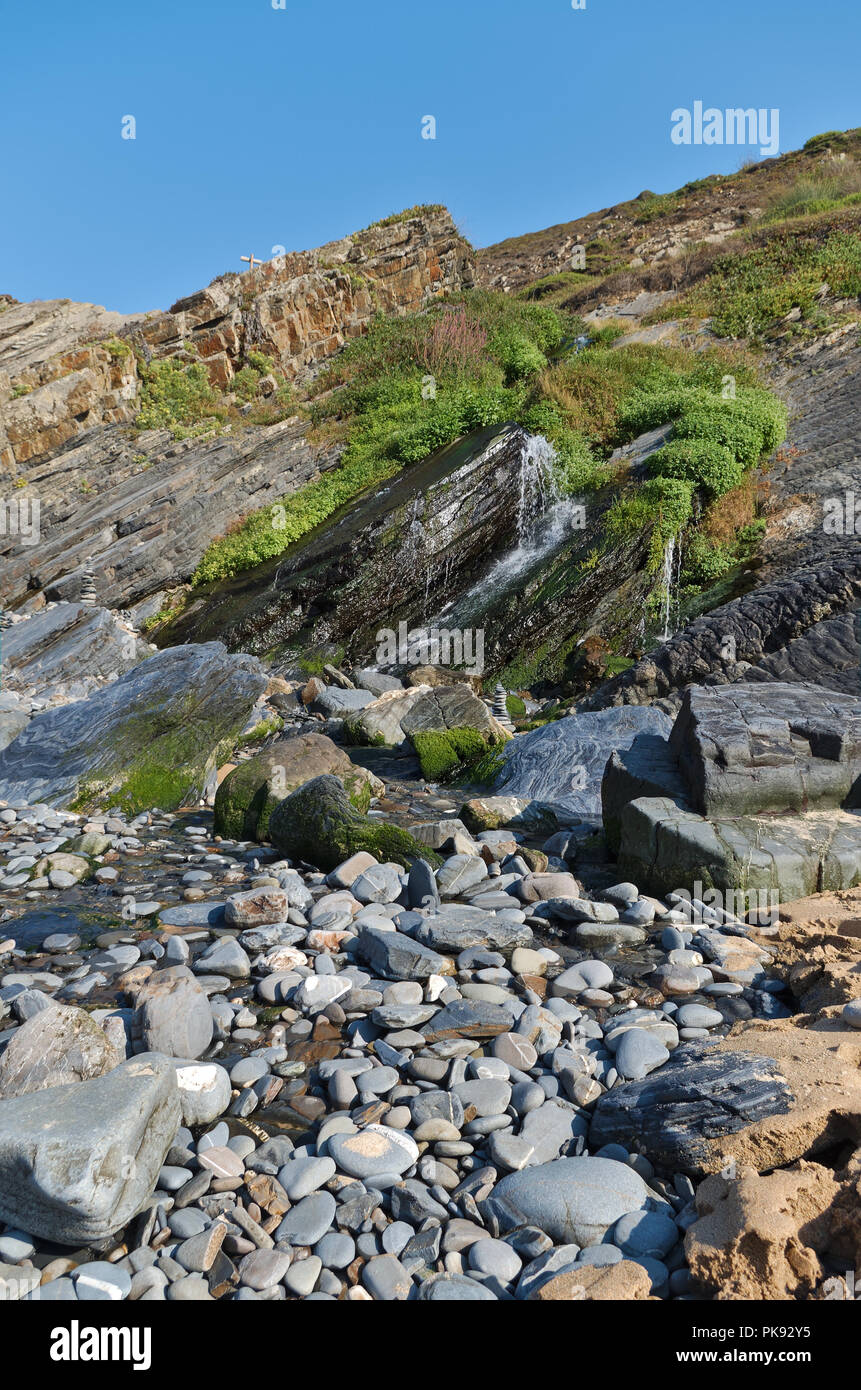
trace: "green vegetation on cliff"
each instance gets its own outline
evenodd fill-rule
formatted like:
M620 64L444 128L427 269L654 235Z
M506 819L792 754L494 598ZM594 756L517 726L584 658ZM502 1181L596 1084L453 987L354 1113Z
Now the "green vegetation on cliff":
M588 327L575 316L546 304L488 290L472 290L437 303L421 314L375 318L366 335L350 343L307 390L312 441L343 448L340 465L271 506L252 514L207 549L194 575L195 585L220 581L276 557L346 504L467 433L512 420L549 439L555 449L561 490L578 495L608 483L625 484L625 464L608 466L612 451L653 427L672 425L671 438L649 461L650 480L622 493L608 517L608 543L622 543L643 527L649 531L649 569L656 570L666 543L714 500L740 486L747 471L776 447L785 434L785 410L758 382L755 367L743 354L717 347L695 353L683 348L641 344L613 345L620 329L596 330L584 351L574 341ZM249 362L249 377L269 364Z

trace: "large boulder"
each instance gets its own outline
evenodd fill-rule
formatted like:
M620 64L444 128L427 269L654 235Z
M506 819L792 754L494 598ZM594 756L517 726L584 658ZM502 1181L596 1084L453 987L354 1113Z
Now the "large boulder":
M861 806L861 699L814 687L778 682L711 687L692 686L687 689L668 743L687 784L693 809L709 817L795 812L832 807Z
M438 857L397 826L365 817L352 806L342 782L336 776L324 775L313 779L281 801L270 816L269 839L284 855L330 871L359 851L366 851L382 862L395 861L407 866L413 859L424 858L435 863Z
M83 700L39 714L0 755L0 799L13 802L86 805L106 798L131 810L150 808L172 809L199 798L211 771L247 722L250 713L268 681L258 661L246 655L232 655L218 642L171 648L153 655L116 681Z
M347 717L346 726L350 738L358 745L400 747L408 743L402 723L403 719L428 691L429 687L419 686L411 689L394 689L385 691L358 713Z
M771 682L713 687L689 687L669 738L643 733L626 749L616 751L606 766L600 792L607 845L618 855L620 871L657 895L698 884L723 890L776 891L785 902L819 891L848 889L861 881L861 826L856 805L861 799L861 700L808 686Z
M372 795L378 795L384 786L371 772L352 763L347 753L324 735L310 733L282 739L250 759L240 764L223 779L217 790L214 804L216 833L231 839L264 840L268 837L269 819L278 802L298 787L320 775L333 774L342 781L354 806L362 812L366 811Z
M682 888L701 893L702 887L735 892L779 895L780 901L792 901L819 891L842 891L861 883L861 820L856 813L838 810L820 810L794 816L750 816L707 818L685 809L668 797L639 797L623 806L618 821L618 865L620 874L659 896Z
M63 1245L80 1246L102 1240L122 1228L139 1210L154 1189L161 1168L182 1118L174 1065L168 1059L152 1053L132 1059L99 1078L0 1101L0 1219L15 1228Z
M33 1015L14 1032L0 1060L0 1097L8 1098L98 1077L110 1071L123 1060L98 1024L82 1009L52 1002Z
M612 753L628 748L638 735L646 733L667 738L671 729L671 720L660 711L649 707L624 706L594 712L569 716L517 737L500 750L497 767L492 776L493 787L496 793L549 804L560 819L568 821L599 819L601 813L600 794L601 777Z

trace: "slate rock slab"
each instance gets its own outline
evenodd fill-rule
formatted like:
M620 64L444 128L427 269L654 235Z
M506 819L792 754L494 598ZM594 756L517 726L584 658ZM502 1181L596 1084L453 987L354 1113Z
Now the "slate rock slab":
M0 800L62 807L83 796L88 800L125 793L133 804L150 807L154 800L149 780L157 773L158 801L162 809L172 809L201 795L219 745L240 733L268 680L255 657L229 654L220 642L174 647L157 653L87 699L51 709L32 719L26 729L0 753Z
M372 928L363 928L359 935L356 947L357 956L382 978L395 981L415 981L427 979L434 974L444 973L449 967L443 957L423 943L399 932L380 931Z
M511 1030L515 1015L506 1006L479 1000L460 999L437 1012L433 1019L419 1029L429 1043L455 1037L474 1038L490 1038Z
M73 1247L101 1240L122 1228L136 1214L153 1189L180 1122L181 1112L174 1066L167 1057L144 1053L96 1079L0 1101L0 1219L19 1230Z
M529 947L533 940L533 931L527 924L506 922L497 918L495 914L481 909L474 909L481 915L468 920L463 916L443 913L428 917L416 932L416 940L436 950L457 953L470 948L476 948L511 952L517 947ZM512 907L517 904L512 898Z
M589 1135L589 1149L598 1149L612 1142L640 1152L661 1167L697 1175L708 1170L709 1141L724 1138L773 1115L788 1113L795 1100L783 1074L773 1059L740 1052L714 1052L709 1044L696 1043L679 1046L666 1064L643 1080L619 1084L600 1098L593 1111Z
M632 705L569 716L522 735L505 745L500 754L500 766L494 778L494 791L550 804L559 816L568 820L599 820L601 815L600 786L605 767L613 752L628 748L638 735L646 733L665 738L669 736L672 725L667 715L652 707Z

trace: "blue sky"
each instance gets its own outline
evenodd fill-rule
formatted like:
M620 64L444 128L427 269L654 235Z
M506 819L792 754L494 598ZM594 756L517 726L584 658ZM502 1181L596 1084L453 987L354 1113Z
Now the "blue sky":
M782 152L821 131L861 124L857 78L861 11L840 0L728 0L712 5L662 0L592 0L575 12L569 0L288 0L278 10L267 0L42 0L7 6L0 22L2 155L0 237L0 290L23 300L66 296L129 312L164 307L228 269L241 269L240 255L317 246L418 201L445 202L475 246L561 222L649 189L661 192L711 172L732 172L754 149L672 144L670 112L694 104L779 108ZM436 117L437 139L421 139L422 116ZM121 139L122 117L135 116L136 139Z

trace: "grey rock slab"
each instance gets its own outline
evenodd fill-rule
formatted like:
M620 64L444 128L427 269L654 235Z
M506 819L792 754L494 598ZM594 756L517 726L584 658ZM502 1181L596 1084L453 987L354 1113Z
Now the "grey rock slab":
M441 973L446 967L446 963L438 953L420 940L415 940L399 932L380 931L373 928L363 927L356 942L356 955L378 975L387 980L400 981L418 981L427 979L430 975Z
M522 735L507 743L501 751L499 768L494 778L495 791L549 804L567 817L601 819L601 777L612 753L629 747L638 734L649 733L667 739L672 726L670 719L660 711L648 706L629 705L569 716ZM575 768L584 770L576 777L572 774Z
M126 1224L153 1190L160 1169L180 1123L181 1113L174 1067L166 1057L146 1053L93 1080L0 1101L0 1217L9 1224L64 1245L85 1245L108 1236Z
M499 919L496 913L473 908L461 910L461 913L442 913L428 917L416 931L416 940L431 948L444 952L458 952L475 948L511 952L517 947L527 947L533 942L533 931L528 925Z
M439 1010L431 1021L422 1025L420 1031L427 1043L432 1044L454 1038L473 1039L493 1038L500 1033L511 1031L516 1015L516 1001L512 1000L511 1007L479 1000L460 999Z
M48 1006L37 1011L14 1033L0 1059L0 1097L6 1098L95 1078L113 1069L122 1059L98 1024L84 1010L50 1002Z
M268 680L259 662L251 656L229 654L222 643L178 645L158 652L88 697L36 715L15 740L0 752L0 798L13 803L43 801L53 806L69 804L84 786L99 783L108 797L112 790L120 790L139 762L157 757L160 743L170 737L174 766L179 743L184 776L177 780L176 805L203 795L211 754L221 741L240 732Z

